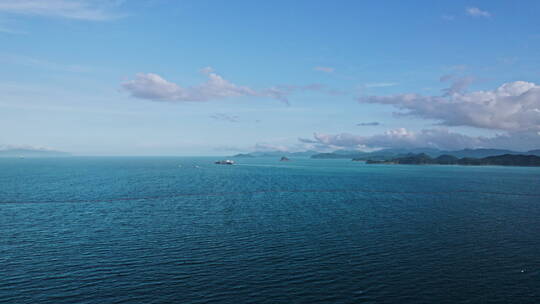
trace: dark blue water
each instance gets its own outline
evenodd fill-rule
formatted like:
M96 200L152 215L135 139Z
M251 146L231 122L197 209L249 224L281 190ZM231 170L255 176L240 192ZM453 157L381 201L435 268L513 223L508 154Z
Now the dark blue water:
M214 165L211 158L68 158L64 159L0 159L0 302L7 303L540 303L540 168L491 167L368 165L348 161L299 159L284 163L273 159L243 159L235 166Z

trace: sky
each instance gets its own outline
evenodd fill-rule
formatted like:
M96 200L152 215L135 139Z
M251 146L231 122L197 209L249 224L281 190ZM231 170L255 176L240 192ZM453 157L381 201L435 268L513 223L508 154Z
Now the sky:
M0 0L0 149L21 148L65 151L78 155L224 155L254 151L331 151L340 149L369 151L384 148L409 148L424 147L452 150L467 148L502 148L523 151L540 148L540 1L318 1L132 0Z

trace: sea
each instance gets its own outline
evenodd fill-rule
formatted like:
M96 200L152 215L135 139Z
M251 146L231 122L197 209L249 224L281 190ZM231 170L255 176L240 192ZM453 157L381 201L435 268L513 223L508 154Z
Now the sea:
M283 163L277 158L238 158L236 165L215 165L216 157L66 157L50 158L0 159L0 303L235 303L540 303L540 168L518 167L419 165L368 165L360 162L295 158Z

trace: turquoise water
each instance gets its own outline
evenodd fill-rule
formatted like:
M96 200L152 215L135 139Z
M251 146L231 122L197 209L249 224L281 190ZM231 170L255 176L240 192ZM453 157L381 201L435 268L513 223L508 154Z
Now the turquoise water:
M214 158L149 158L130 158L0 159L0 303L536 303L540 302L540 168L382 165L370 165L344 160L321 160L299 159L284 163L268 158L239 159L236 166L213 165Z

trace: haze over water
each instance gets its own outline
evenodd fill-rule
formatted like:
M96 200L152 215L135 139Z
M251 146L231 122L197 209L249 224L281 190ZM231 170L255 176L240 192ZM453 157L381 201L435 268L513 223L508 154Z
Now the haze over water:
M366 165L348 160L315 160L298 158L286 163L272 158L241 159L236 166L213 165L213 158L81 158L60 159L0 159L0 303L384 303L534 303L540 301L540 227L540 172L540 168L442 166Z

